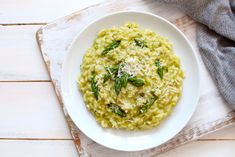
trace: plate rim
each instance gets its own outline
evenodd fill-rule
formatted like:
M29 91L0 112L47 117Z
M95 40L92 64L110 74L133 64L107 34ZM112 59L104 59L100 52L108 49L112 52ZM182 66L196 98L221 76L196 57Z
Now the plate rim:
M180 131L182 131L192 117L193 113L195 113L196 107L197 107L200 96L201 81L199 63L199 59L194 48L189 40L182 31L169 21L166 19L160 16L146 11L126 10L124 11L118 11L107 14L94 19L82 28L75 36L70 43L66 51L66 55L64 57L61 73L61 80L60 84L61 90L61 99L64 105L64 109L68 114L75 125L79 130L92 140L103 146L116 150L123 151L130 151L128 152L139 151L149 149L159 146L165 143L176 136ZM168 138L163 142L157 145L147 146L149 147L144 147L141 149L121 149L120 147L116 148L109 145L106 145L101 142L96 140L89 135L79 127L78 126L80 125L77 125L75 120L73 120L73 117L70 110L67 108L69 108L65 100L66 98L63 85L64 80L63 82L65 76L63 75L65 72L65 64L68 59L70 53L78 37L89 27L93 24L107 17L119 14L123 14L124 13L131 13L144 14L148 16L153 16L151 17L157 18L166 23L175 29L185 40L189 46L192 50L192 54L195 60L196 64L196 69L198 74L197 77L199 88L198 86L197 96L195 100L195 104L193 107L192 111L185 121L184 122L181 128L174 135L169 138Z

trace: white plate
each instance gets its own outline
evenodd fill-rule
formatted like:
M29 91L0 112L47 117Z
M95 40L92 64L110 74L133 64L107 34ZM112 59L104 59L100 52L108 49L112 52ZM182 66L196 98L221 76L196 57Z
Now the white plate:
M159 145L167 141L176 135L187 123L191 117L196 107L199 96L199 71L197 58L191 45L181 31L180 31L173 25L161 17L149 13L130 11L120 12L105 16L91 23L83 30L81 32L72 43L67 56L63 65L62 80L62 95L63 101L68 112L74 122L81 131L97 143L113 149L127 151L134 151L148 149ZM129 21L138 23L141 29L148 28L163 36L168 38L173 44L173 51L180 57L182 68L185 71L186 77L183 84L183 93L179 102L173 110L172 114L162 122L160 126L150 130L144 131L135 131L137 132L102 128L95 120L91 113L86 108L81 94L78 89L76 80L79 75L83 56L87 49L87 48L91 47L94 40L97 36L98 31L104 28L109 28L113 26L120 26Z

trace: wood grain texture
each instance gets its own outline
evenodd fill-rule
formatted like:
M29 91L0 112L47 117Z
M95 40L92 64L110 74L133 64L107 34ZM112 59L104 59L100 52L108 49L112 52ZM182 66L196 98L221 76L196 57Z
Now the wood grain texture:
M77 153L73 143L71 140L65 141L56 141L46 140L40 141L24 140L20 141L14 140L9 140L5 141L0 141L0 148L1 156L4 157L77 157Z
M31 24L42 23L46 23L51 21L57 18L64 16L81 9L99 2L104 1L102 0L39 0L22 0L18 1L12 0L1 0L0 11L0 24L8 24L6 25L13 24L29 23Z
M38 30L40 26L0 26L0 52L1 50L0 57L0 64L1 62L0 71L0 81L22 81L29 80L27 81L34 80L49 80L49 76L44 63L35 38L35 34L37 30Z
M31 118L27 121L37 119L41 112L43 113L47 110L47 115L55 115L59 114L58 107L59 104L54 95L54 90L52 90L51 83L37 83L35 84L31 83L27 83L27 81L33 82L43 80L49 80L49 78L40 53L36 44L35 33L40 26L10 26L8 27L4 26L0 27L0 41L0 53L0 60L1 64L0 69L0 81L4 81L9 82L15 81L13 84L9 83L4 83L4 88L0 83L1 89L1 93L7 92L8 97L1 97L0 101L1 107L5 109L6 105L8 106L8 111L11 110L11 112L4 112L4 110L1 111L0 119L7 121L4 123L2 122L0 126L1 130L0 131L0 138L48 138L52 139L57 138L71 138L67 130L62 128L66 127L63 120L62 121L54 119L54 122L48 121L37 121L37 127L30 128L31 126L26 127L26 123L25 125L19 124L17 120L11 121L6 114L16 113L18 112L19 108L13 105L9 105L11 100L10 95L13 94L18 94L14 96L12 104L16 103L21 104L25 104L26 100L19 98L24 97L22 98L28 97L23 94L27 93L29 98L34 98L34 105L27 105L27 110L24 111L31 113ZM232 127L227 129L216 132L202 138L206 139L235 139L235 135L233 131L235 127ZM31 88L31 86L35 87L37 85L40 90L42 100L35 96L35 88ZM39 111L35 110L35 106L39 106L43 99L45 101L48 103L43 102L45 105L45 109ZM192 33L190 28L185 32L189 35L193 36L193 31ZM61 133L54 133L53 129L58 129ZM59 129L52 124L56 123L60 127ZM14 85L16 85L16 90L21 92L14 92ZM26 82L27 86L21 83L16 82ZM14 116L20 117L22 115L16 114ZM11 125L4 125L10 121ZM11 126L14 126L14 132ZM6 101L10 101L5 105Z
M232 156L234 155L231 155L235 153L235 148L234 150L235 143L234 145L233 141L215 141L212 143L213 142L203 141L196 141L189 144L183 146L171 151L157 157L160 157L201 157L220 157L222 156L227 157ZM220 149L223 147L225 149Z
M0 129L0 139L9 138L29 138L58 139L71 139L71 137L66 123L53 88L52 83L48 82L44 82L30 83L32 82L22 83L17 82L15 83L0 83Z
M76 150L72 141L50 141L52 140L37 141L25 140L21 141L11 140L6 141L0 141L0 149L1 155L4 155L4 157L78 157ZM234 145L235 147L235 142L231 141L217 141L213 142L205 141L196 141L158 156L156 157L199 157L222 157L220 156L228 157L232 157L235 152ZM102 153L102 147L96 147L94 151L96 151L96 155L94 157L98 156L107 157L135 157L135 155L128 155L123 152L121 152L114 154L112 152L108 152L105 154ZM151 157L155 157L157 156L153 156Z
M235 146L233 141L214 141L213 143L208 141L195 141L193 142L178 148L172 150L160 155L156 155L154 154L148 155L148 156L152 157L211 157L219 157L223 156L228 157L235 153L234 146ZM128 154L124 152L120 152L112 153L114 152L107 150L104 154L103 151L103 147L99 146L98 146L94 148L96 153L97 154L93 156L111 157L109 156L116 157L133 157L140 156L140 153L138 152L130 154ZM147 154L142 154L143 157L147 156L147 155ZM221 147L225 147L225 149L220 149Z
M78 157L73 142L66 140L71 138L59 107L52 85L49 81L50 80L35 41L35 31L42 25L56 18L70 13L83 7L84 6L79 4L93 4L93 0L29 0L23 0L19 1L15 0L0 0L0 82L4 81L4 83L0 83L0 105L1 109L0 114L0 152L2 157L69 157ZM200 140L210 140L208 141L196 141L170 151L159 157L221 157L221 156L230 157L234 157L235 136L234 132L235 124L226 128L200 138ZM173 11L167 9L169 20L172 15L171 21L187 33L187 36L194 36L195 32L191 29L187 29L186 25L189 18L186 16L180 16L180 20L174 22L174 8ZM129 154L115 153L107 151L107 155L105 155L102 146L96 146L94 150L99 156L132 156ZM203 100L210 98L211 92L202 90L204 96ZM193 22L190 27L195 27L197 23ZM40 81L47 81L46 85ZM202 82L205 87L207 82ZM40 115L44 115L40 121ZM213 106L218 106L215 102ZM32 122L33 121L37 122L37 125ZM49 119L45 118L49 115ZM58 3L58 5L52 5ZM207 75L203 75L205 78ZM56 117L53 119L50 117Z
M52 139L56 140L61 139L71 139L69 131L60 107L59 102L56 97L52 84L53 83L47 82L5 82L0 84L0 122L0 140L12 139L16 139L20 140L25 139L35 140L46 139ZM229 127L218 131L208 135L199 139L211 140L220 139L224 140L226 139L230 140L235 138L234 129L235 131L235 124Z
M197 24L191 19L176 9L159 3L155 1L134 0L132 1L123 0L121 1L112 1L108 3L97 5L71 15L47 25L38 31L37 38L46 63L54 84L59 99L61 98L60 91L60 81L61 69L66 50L76 34L88 23L96 18L109 13L122 10L138 10L151 12L159 15L167 19L178 26L183 31L193 44L195 46L195 29ZM123 153L123 156L154 156L170 150L188 142L196 139L202 136L229 125L235 122L235 113L228 107L219 94L201 59L200 60L200 64L201 74L203 78L202 87L207 87L201 89L201 95L197 109L194 115L186 127L174 138L162 145L146 151ZM81 156L97 155L95 148L102 147L100 150L101 154L119 154L120 152L108 149L96 144L79 131L72 122L64 109L71 131L72 135L75 140L76 145ZM96 14L91 14L92 12L96 12ZM199 55L198 50L196 55ZM216 108L213 106L216 104ZM197 47L194 48L197 50Z
M210 141L217 140L235 140L235 132L234 134L235 128L235 124L231 124L233 125L227 127L224 129L217 131L214 132L205 136L204 136L199 139L212 140Z

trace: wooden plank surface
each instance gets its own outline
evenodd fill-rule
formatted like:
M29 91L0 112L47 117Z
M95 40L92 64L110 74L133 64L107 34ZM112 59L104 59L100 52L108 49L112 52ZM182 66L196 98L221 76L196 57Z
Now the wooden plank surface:
M0 81L20 81L25 80L23 81L32 80L49 80L49 76L44 63L36 42L35 35L36 31L41 27L39 26L0 26Z
M75 149L72 141L68 140L69 141L59 140L55 141L47 140L41 141L23 140L19 141L13 140L7 140L5 141L0 141L0 149L1 155L4 155L4 157L77 157L77 153ZM235 153L235 148L234 150L235 143L232 141L216 141L212 142L206 141L198 141L191 143L156 157L222 157L233 157ZM102 157L135 157L133 156L123 156L123 152L118 152L115 154L102 154ZM96 149L97 155L100 155L101 152L99 148Z
M69 140L64 141L59 140L55 141L51 140L36 141L32 140L20 140L22 141L14 140L7 140L3 141L0 141L0 148L1 156L4 157L77 157L77 153L74 147L73 141Z
M235 145L233 141L216 141L212 142L208 141L196 141L191 143L190 143L178 148L172 150L160 155L154 155L154 154L150 157L220 157L222 156L227 157L234 156L235 151L234 147ZM123 152L111 153L107 152L106 154L101 154L101 150L98 146L95 151L97 152L96 156L108 157L112 156L113 157L135 157L135 155L131 155L129 156L127 155ZM225 149L221 149L222 146Z
M21 82L23 83L15 82L8 83L6 82L0 84L0 108L3 108L0 111L0 138L24 138L65 139L71 139L67 126L58 101L54 92L51 82ZM234 128L235 130L235 125L232 126L204 137L201 139L235 139Z
M87 7L87 6L96 4L105 0L19 0L21 1L13 0L1 0L0 3L0 24L5 24L28 23L44 23L49 22L60 17L64 16L81 9Z
M235 145L234 141L216 141L212 142L208 141L196 141L171 151L157 157L233 157L235 153L235 148L234 150Z
M0 122L0 138L32 138L55 139L71 139L67 126L58 101L54 92L51 82L13 82L9 83L5 82L0 84L0 96L1 94L0 103ZM235 124L227 129L224 129L207 136L201 138L203 139L235 139L234 129L235 131Z
M23 83L16 82L12 83L0 83L0 132L0 138L40 138L47 139L45 138L54 139L71 139L67 126L52 85L50 82L37 82L33 83L29 82Z
M104 15L117 11L130 10L145 11L157 14L176 24L184 33L188 30L195 33L195 22L178 10L178 11L174 8L155 1L134 0L134 1L123 0L121 1L114 1L93 7L92 7L57 20L41 28L37 34L37 38L40 48L54 84L58 97L61 98L61 73L64 57L66 55L68 46L78 32L84 28L90 22ZM201 60L200 61L199 68L203 78L203 82L200 97L196 111L188 124L179 134L167 142L150 150L141 151L138 153L132 153L128 152L124 155L147 156L151 156L154 154L159 154L170 150L180 146L181 145L192 141L202 136L225 127L234 122L235 118L235 114L226 104L219 94L217 89ZM91 146L92 141L89 139L84 137L71 121L66 111L65 113L66 117L69 124L72 136L75 141L78 151L81 156L92 155L97 155L95 149L101 145L93 144ZM103 147L102 154L106 154L109 152L115 154L115 151L111 151ZM187 36L191 42L195 42L195 36L190 36L186 33ZM165 10L176 10L168 18L168 12ZM95 12L97 14L89 14ZM198 51L195 52L199 55ZM217 107L214 107L216 103ZM61 102L62 106L63 102Z
M88 0L84 1L80 0L29 0L0 0L0 92L0 148L1 156L6 157L63 157L77 157L76 151L69 132L51 83L47 72L38 48L36 44L35 35L36 30L43 24L78 10L90 4L94 4L102 0ZM175 149L159 157L218 157L222 156L229 157L233 157L235 153L234 149L235 143L235 125L231 126L201 138L202 141L197 141ZM167 10L168 17L174 16L175 10ZM189 35L194 36L196 32L190 32L190 30L183 31ZM102 156L121 156L120 152L116 154L106 154ZM184 22L176 23L178 27L184 27ZM97 154L103 152L97 146Z
M201 139L210 140L210 141L223 139L224 140L233 140L235 143L235 124L232 125L227 127L228 128L222 129L220 130L207 135L200 138Z

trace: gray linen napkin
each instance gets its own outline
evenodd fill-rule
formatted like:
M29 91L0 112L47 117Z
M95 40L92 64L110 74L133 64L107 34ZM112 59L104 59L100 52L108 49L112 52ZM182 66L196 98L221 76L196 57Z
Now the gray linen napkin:
M209 71L217 86L221 94L227 102L235 110L235 0L159 0L159 1L167 3L176 5L178 7L195 20L202 24L197 28L197 42L202 59L204 63Z

